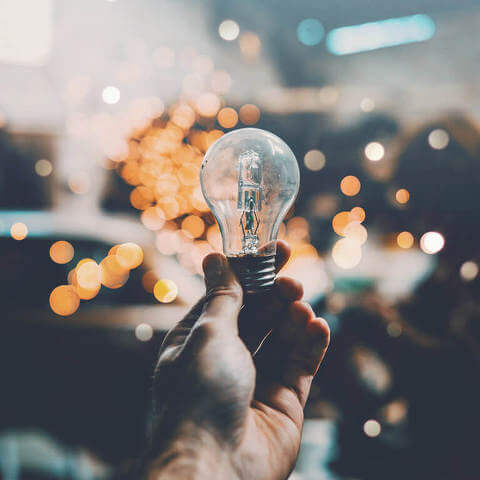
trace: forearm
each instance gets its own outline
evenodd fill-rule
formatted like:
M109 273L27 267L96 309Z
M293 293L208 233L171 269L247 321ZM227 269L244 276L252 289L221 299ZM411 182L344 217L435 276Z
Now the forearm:
M188 426L183 426L181 430L176 434L174 439L169 440L156 455L151 455L144 469L144 478L148 480L223 480L227 479L235 480L240 478L235 468L231 453L227 448L222 448L208 431L202 430Z

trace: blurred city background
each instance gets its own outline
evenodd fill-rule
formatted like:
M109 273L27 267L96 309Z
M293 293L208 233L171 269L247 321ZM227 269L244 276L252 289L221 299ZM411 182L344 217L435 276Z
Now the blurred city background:
M317 378L306 411L307 422L294 480L478 479L479 380L480 360L479 193L480 179L480 6L477 0L346 0L342 2L256 0L1 0L0 5L0 286L3 308L0 341L0 476L6 480L56 478L101 479L119 476L144 449L152 370L162 336L202 294L201 259L209 252L222 249L219 231L199 189L199 168L206 149L225 132L249 126L270 130L290 144L301 170L300 193L279 234L292 245L293 255L284 272L301 280L317 314L327 318L332 330L332 345Z

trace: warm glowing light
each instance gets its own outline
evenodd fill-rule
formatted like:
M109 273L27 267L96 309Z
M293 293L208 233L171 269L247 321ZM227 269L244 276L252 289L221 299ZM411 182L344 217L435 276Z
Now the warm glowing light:
M102 98L105 103L110 104L117 104L120 99L120 91L117 87L113 86L107 86L103 89L102 94Z
M78 295L73 287L69 285L62 285L55 288L51 293L49 299L50 306L53 311L57 314L63 316L67 316L73 314L78 308L80 304L80 299Z
M349 269L353 268L359 264L361 260L362 256L361 248L359 243L348 238L344 238L337 241L334 246L332 250L332 257L336 265L344 269Z
M378 142L369 142L364 149L365 155L369 160L373 161L377 161L381 160L384 156L385 152L385 150L382 144Z
M307 46L312 46L316 45L320 43L324 35L324 29L322 25L319 20L313 18L309 18L301 21L297 28L297 36L299 41L303 44Z
M391 402L382 408L381 412L385 422L392 424L397 424L401 422L406 418L408 410L408 405L405 399L399 399Z
M142 248L136 244L131 242L119 245L116 254L118 263L124 268L129 270L137 268L138 266L142 264L144 256Z
M190 215L185 217L181 224L182 230L186 232L194 238L198 238L203 234L205 227L203 220L199 217L195 215Z
M28 234L28 230L27 226L23 223L22 222L18 222L18 223L13 224L10 229L10 233L13 239L18 240L22 240L26 238Z
M450 138L448 132L442 129L435 129L429 134L428 138L428 142L430 146L434 149L439 150L446 148L448 146Z
M148 270L143 274L142 279L142 285L145 290L149 293L153 293L153 289L155 284L158 280L158 277L154 270Z
M409 191L405 189L400 189L396 191L395 197L398 203L403 204L407 203L409 201L410 195Z
M173 302L176 298L178 294L178 288L174 281L167 279L160 279L155 284L153 292L155 297L159 302L164 303L169 303Z
M245 104L240 108L239 113L240 118L241 122L247 125L251 125L255 124L259 121L260 117L260 111L256 105L250 104Z
M148 188L144 186L139 186L130 192L130 202L134 208L140 210L144 210L152 205L154 201L154 193Z
M381 432L381 426L379 422L375 420L371 419L365 422L363 426L364 433L369 437L377 437Z
M129 271L120 265L118 260L117 255L109 255L100 262L101 274L101 283L108 288L114 289L119 288L124 285L127 281L129 276Z
M294 217L288 220L287 227L287 237L289 241L293 243L298 242L305 240L308 241L309 239L309 227L308 223L306 219L302 217Z
M365 97L367 98L363 98L360 103L360 108L363 112L367 113L373 111L375 108L375 102L371 98Z
M219 97L216 94L207 92L202 94L197 98L196 103L196 108L199 114L205 117L212 117L216 115L221 105Z
M235 127L238 122L238 113L232 108L228 107L220 110L217 117L218 122L222 127L227 129Z
M135 335L138 340L145 342L150 341L153 336L154 331L153 330L152 326L146 323L142 323L138 325L137 325L135 329Z
M69 242L65 241L57 241L51 245L49 253L51 258L53 262L60 264L65 264L71 261L74 255L74 248Z
M350 212L349 217L350 221L357 221L361 223L365 220L366 216L365 210L361 207L354 207Z
M85 259L79 262L75 270L75 283L80 287L85 290L89 291L93 291L99 288L101 283L101 269L99 265L94 261L90 259Z
M344 232L345 237L353 241L359 245L363 245L367 241L368 235L367 229L358 221L351 222L345 227Z
M460 269L460 275L463 280L467 281L471 281L476 278L479 272L479 266L473 261L468 261L464 263L463 263Z
M240 33L240 29L238 23L230 19L228 19L221 22L218 28L218 31L221 38L227 41L232 41L236 39Z
M352 175L344 177L341 181L340 188L343 194L347 196L354 196L358 194L361 188L361 184L358 178Z
M325 155L319 150L314 149L307 152L304 157L304 163L306 168L312 171L318 171L325 167L326 160Z
M423 235L420 240L420 246L423 251L428 254L435 254L442 250L445 244L445 240L442 234L438 232L432 231L433 232L428 232Z
M153 231L160 230L163 226L165 222L165 214L160 207L156 206L152 206L147 208L142 212L141 217L142 222L146 228Z
M413 236L410 232L406 231L402 231L404 232L400 232L397 236L397 243L399 247L404 249L408 249L412 247L414 243L414 238Z
M219 228L217 224L213 224L215 225L212 225L208 228L206 236L207 240L212 247L215 251L222 251L222 239Z
M53 171L53 167L50 161L46 159L39 159L35 164L35 170L38 175L44 177L49 176L52 172Z
M86 172L76 172L71 175L68 181L68 184L72 192L78 194L85 194L89 191L90 187L90 178Z
M194 71L195 71L202 75L206 75L210 73L210 72L214 70L214 63L212 59L208 56L206 55L198 55L194 60L192 66Z
M254 60L259 57L261 46L261 42L257 34L253 32L244 32L240 37L239 41L239 45L243 55L249 60Z
M172 255L176 253L175 236L175 232L170 230L162 231L157 234L156 241L156 246L159 252L164 255Z
M351 220L350 216L350 212L344 211L337 213L332 220L332 227L335 232L336 233L341 236L344 236L344 231L346 227L350 222Z

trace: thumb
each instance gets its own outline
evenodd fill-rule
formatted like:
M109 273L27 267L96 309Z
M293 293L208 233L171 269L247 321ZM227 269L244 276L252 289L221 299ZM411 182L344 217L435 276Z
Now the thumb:
M218 253L213 253L204 258L203 264L203 268L205 276L206 290L206 296L201 321L215 320L215 324L228 326L238 331L238 315L242 306L243 294L242 289L236 277L232 271L225 256Z

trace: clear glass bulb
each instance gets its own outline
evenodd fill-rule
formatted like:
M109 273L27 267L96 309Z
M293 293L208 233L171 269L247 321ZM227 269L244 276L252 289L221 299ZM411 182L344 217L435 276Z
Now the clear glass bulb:
M218 223L223 241L223 249L247 290L257 290L272 285L274 277L274 258L276 251L276 240L281 223L296 197L299 186L299 168L294 154L285 142L275 135L264 130L253 128L246 128L233 131L221 137L207 151L203 161L200 176L202 192Z

